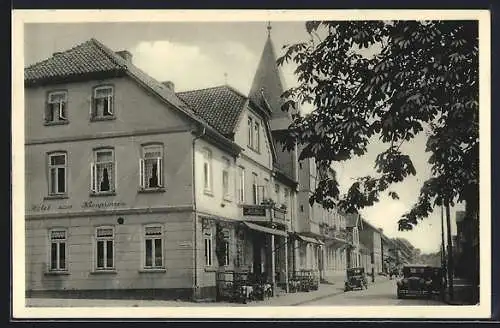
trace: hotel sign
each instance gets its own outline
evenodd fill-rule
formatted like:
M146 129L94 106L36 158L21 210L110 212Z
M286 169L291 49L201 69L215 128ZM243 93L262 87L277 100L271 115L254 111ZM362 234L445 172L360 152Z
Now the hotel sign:
M265 217L266 215L266 208L264 207L245 207L247 206L243 207L243 215L246 216L261 216Z

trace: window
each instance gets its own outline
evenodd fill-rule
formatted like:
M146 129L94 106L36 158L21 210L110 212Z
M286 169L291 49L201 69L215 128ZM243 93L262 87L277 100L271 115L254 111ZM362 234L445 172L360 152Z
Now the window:
M67 193L67 157L66 153L58 152L60 153L55 153L49 154L48 172L49 174L49 195L61 195Z
M62 229L50 230L50 271L67 271L67 263L66 259L67 255L67 249L66 245L67 241L67 235L66 230Z
M114 231L113 227L100 227L96 229L96 270L114 270Z
M279 184L275 184L275 192L276 202L278 205L281 204L281 197L280 190L280 186Z
M299 162L299 168L302 169L303 167L303 166L302 162Z
M229 200L230 198L230 180L231 182L230 173L230 160L226 158L223 158L222 182L223 196L224 199Z
M269 191L270 187L270 183L269 179L265 178L264 179L264 185L262 186L261 197L261 201L271 196Z
M257 119L253 119L253 118L249 116L248 119L248 147L258 152L260 149L260 125L257 121Z
M207 192L211 192L212 190L212 155L210 151L211 150L205 149L203 153L203 181L204 191Z
M252 117L248 117L248 147L253 148L253 121Z
M304 210L304 206L302 205L300 205L300 211L303 212Z
M164 267L163 262L163 230L162 226L145 226L145 254L144 269L156 269Z
M210 231L205 231L204 234L204 249L205 265L208 266L212 266L212 235Z
M238 199L240 203L244 203L245 199L244 200L245 181L245 171L244 167L239 167L238 176L239 183L238 184Z
M289 212L291 212L291 207L289 203L289 192L288 188L284 188L283 199L284 197L283 201L283 205L284 204L286 205Z
M94 158L95 162L91 163L91 188L92 192L98 193L115 192L115 183L116 177L114 157L114 153L113 149L102 149L94 151Z
M57 92L52 92L48 94L46 113L45 120L48 123L64 122L67 121L66 111L67 103L67 91L59 91Z
M224 262L223 265L225 266L229 266L230 264L230 233L228 230L224 229L223 232L224 235L223 246L225 250Z
M140 168L139 172L140 186L143 189L154 189L163 187L163 145L149 145L147 146L143 146L142 151L142 158L140 159L139 168Z
M91 117L99 119L100 118L111 118L114 116L113 95L113 87L109 86L101 86L103 87L98 87L94 89L92 106L91 107Z
M258 181L258 177L256 173L253 173L252 193L253 195L253 203L257 205L257 204L261 203L259 201Z

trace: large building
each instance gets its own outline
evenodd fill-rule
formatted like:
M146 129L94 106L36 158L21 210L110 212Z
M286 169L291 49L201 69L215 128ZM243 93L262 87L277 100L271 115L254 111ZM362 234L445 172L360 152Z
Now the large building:
M362 265L366 251L374 254L376 271L381 270L381 246L371 228L363 236L363 224L359 217L353 225L346 215L336 210L326 210L317 204L309 206L309 198L319 179L334 172L318 172L313 159L298 161L299 146L290 151L282 150L281 139L291 121L290 113L281 112L281 95L284 90L284 82L276 65L276 55L269 34L248 96L227 85L176 93L174 83L156 81L134 65L132 54L125 50L115 52L96 40L92 39L25 68L26 240L26 291L28 295L65 295L74 293L80 297L111 297L123 294L170 298L215 298L219 273L247 273L272 285L275 290L288 288L288 281L300 271L319 272L323 278L344 275L347 267Z
M275 146L282 132L286 129L288 116L280 114L279 99L283 88L266 67L275 56L270 37L264 49L250 95L246 96L227 85L176 93L173 83L156 81L136 67L129 51L115 52L93 39L25 68L26 156L26 277L27 294L35 295L76 293L80 296L111 296L118 293L187 298L213 298L216 293L217 272L248 272L277 287L287 288L287 281L298 269L318 270L322 242L309 235L298 215L298 190L299 170L296 151L286 152Z

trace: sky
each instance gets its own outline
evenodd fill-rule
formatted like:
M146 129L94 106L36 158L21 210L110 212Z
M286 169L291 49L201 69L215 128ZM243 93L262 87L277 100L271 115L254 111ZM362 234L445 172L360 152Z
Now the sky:
M159 81L174 81L176 91L210 87L227 83L247 95L267 36L267 22L263 21L254 22L229 22L105 23L56 23L26 24L24 30L24 61L26 66L50 57L54 52L66 50L92 38L97 39L115 51L126 50L132 52L134 64ZM402 150L407 152L412 158L417 174L389 189L398 192L399 200L384 197L375 205L362 211L363 217L372 224L383 229L386 236L406 238L424 253L434 252L440 249L441 235L440 211L437 207L431 216L418 224L412 231L400 232L397 228L397 222L401 215L408 211L417 199L421 185L430 175L430 169L427 163L429 154L425 153L425 136L421 135L410 144L403 145ZM365 156L335 165L341 189L348 187L354 177L370 174L374 174L374 161L377 154L387 148L377 140L372 141ZM277 51L280 55L283 45L307 40L310 38L305 29L304 22L295 21L289 22L271 22L271 36ZM285 87L292 87L297 84L292 64L282 68ZM452 210L452 234L456 234L455 211L463 209L463 205L459 205Z

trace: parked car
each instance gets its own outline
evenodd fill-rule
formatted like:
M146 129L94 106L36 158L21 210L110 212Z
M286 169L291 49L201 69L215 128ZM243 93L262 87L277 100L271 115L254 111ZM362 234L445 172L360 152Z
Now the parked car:
M363 267L357 267L353 268L348 268L346 271L346 278L344 291L348 291L353 290L359 288L359 289L363 289L363 288L367 289L368 287L367 279L365 271Z
M434 295L440 295L443 287L442 280L442 272L441 268L424 265L407 265L403 267L403 277L397 281L397 297L400 298L411 296L416 297L431 297Z

